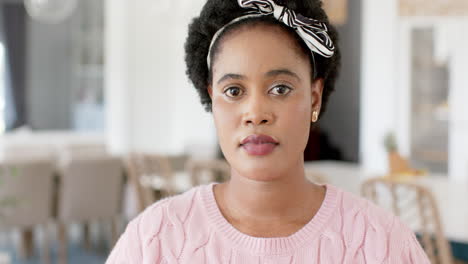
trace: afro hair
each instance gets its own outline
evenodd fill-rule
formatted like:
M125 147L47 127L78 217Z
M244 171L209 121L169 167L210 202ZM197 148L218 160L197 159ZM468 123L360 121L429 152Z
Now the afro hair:
M212 102L207 90L208 85L211 83L211 71L208 67L207 60L210 45L214 35L221 28L236 18L246 14L247 10L239 6L237 0L207 0L199 16L193 19L189 26L188 35L185 45L185 51L186 73L200 96L201 102L207 111L212 111ZM274 2L280 5L285 6L299 14L325 23L328 28L328 33L335 46L335 52L333 56L329 58L325 58L318 55L314 56L315 60L315 65L306 45L295 32L295 31L269 16L258 18L242 20L242 22L235 23L225 30L213 46L210 60L216 55L217 45L225 35L229 34L233 29L238 28L242 25L263 23L279 25L289 31L297 39L300 46L308 55L310 59L312 69L316 72L311 75L311 79L315 73L316 78L324 78L324 87L322 97L322 102L321 113L325 112L327 103L330 95L334 90L335 82L338 76L341 62L341 57L338 45L338 35L336 30L329 22L327 15L323 9L321 0L274 0Z

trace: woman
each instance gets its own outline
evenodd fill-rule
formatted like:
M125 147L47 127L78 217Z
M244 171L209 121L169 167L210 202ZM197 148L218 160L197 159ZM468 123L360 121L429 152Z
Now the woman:
M318 120L333 89L340 62L336 31L329 23L319 0L274 1L270 0L208 0L199 17L190 25L186 46L187 74L198 91L207 110L212 111L221 148L232 169L229 182L197 187L183 194L155 203L130 223L106 263L423 263L430 263L410 230L394 217L377 208L368 202L329 185L320 186L305 179L303 155L311 125Z

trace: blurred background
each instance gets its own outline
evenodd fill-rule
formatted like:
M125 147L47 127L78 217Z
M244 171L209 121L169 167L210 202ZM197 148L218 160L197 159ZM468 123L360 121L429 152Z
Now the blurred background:
M199 13L205 0L0 0L0 263L102 263L127 223L148 205L164 197L182 192L196 185L212 181L221 181L229 178L229 168L220 151L211 114L204 111L197 94L185 75L184 46L189 21ZM411 184L424 189L435 201L422 209L429 210L428 221L417 220L414 229L423 241L427 230L437 249L434 258L441 257L440 263L468 262L468 194L468 24L468 2L464 0L323 0L326 10L339 32L342 55L342 71L326 113L311 133L305 155L307 176L316 182L333 184L359 195L368 179L385 178L397 185ZM418 191L413 207L421 206L422 192ZM411 195L401 192L406 202ZM425 223L432 221L434 225L427 229ZM432 248L422 242L426 250Z

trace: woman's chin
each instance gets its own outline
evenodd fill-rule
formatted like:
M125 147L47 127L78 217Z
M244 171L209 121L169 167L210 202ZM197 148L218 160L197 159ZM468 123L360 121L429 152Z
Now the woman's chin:
M270 175L262 175L255 174L250 176L251 175L244 176L250 180L254 181L263 182L273 182L281 178L281 176L269 174Z
M279 179L288 175L288 171L289 169L287 165L290 164L290 160L286 158L284 153L276 152L271 153L268 155L258 156L254 156L248 155L244 152L238 153L234 153L237 155L225 155L231 166L235 171L238 176L248 179L258 181L274 181Z
M273 181L277 180L283 176L288 174L284 173L281 173L282 170L276 166L272 166L271 164L268 166L261 166L261 164L250 164L250 166L244 166L242 170L240 171L239 172L239 176L242 177L246 178L250 180L266 182L269 181Z

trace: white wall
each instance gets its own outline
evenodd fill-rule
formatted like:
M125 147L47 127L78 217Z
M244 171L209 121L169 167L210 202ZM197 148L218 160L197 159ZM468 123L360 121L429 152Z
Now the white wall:
M363 0L362 25L362 45L361 98L360 159L362 164L366 169L379 173L383 173L387 171L387 158L383 143L383 140L386 133L392 131L396 126L396 116L397 106L396 99L397 71L396 67L397 51L397 0L376 1L374 0Z
M454 46L450 46L451 50L450 59L450 69L452 69L450 79L450 85L449 102L450 106L449 145L449 176L456 181L464 182L468 181L468 92L468 27L468 16L462 21L459 20L454 23L449 23L452 40L450 42Z
M189 83L185 74L184 53L183 47L186 35L188 23L199 11L204 1L174 0L161 0L157 1L143 0L130 1L122 0L106 0L106 58L105 81L109 144L115 153L124 153L131 151L146 151L168 153L181 153L187 146L201 144L214 151L216 144L216 137L211 115L204 112L195 90ZM176 14L167 10L180 10Z
M437 55L448 57L450 73L449 91L450 118L449 137L449 178L458 181L468 181L468 105L466 101L468 97L468 52L466 48L468 44L468 18L432 18L398 19L397 0L378 1L370 0L363 0L362 33L362 62L361 111L360 160L365 169L379 173L387 172L387 158L383 143L383 138L387 132L396 132L397 142L403 155L409 155L410 147L410 95L410 62L411 54L409 45L411 24L423 23L430 25L445 26L450 31L442 37L449 37L442 43L444 47L438 47Z

